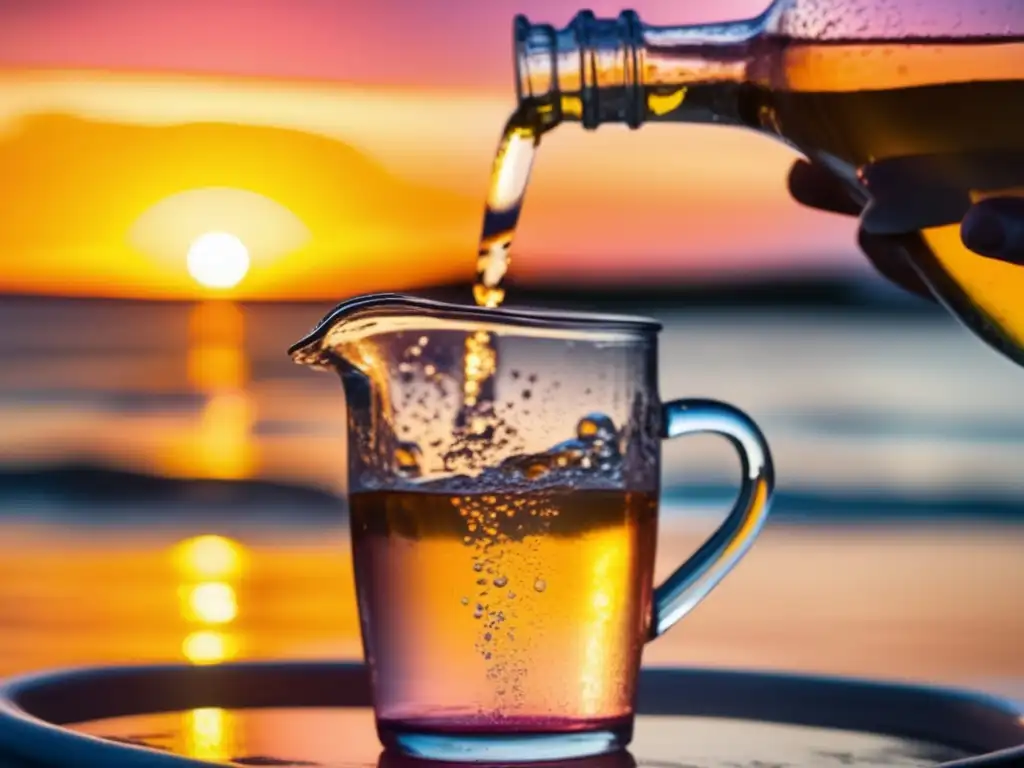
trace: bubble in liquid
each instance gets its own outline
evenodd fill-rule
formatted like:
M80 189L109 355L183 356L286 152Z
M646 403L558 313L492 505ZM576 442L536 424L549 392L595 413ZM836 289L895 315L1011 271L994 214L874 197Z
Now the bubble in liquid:
M477 572L481 572L484 568L484 564L480 562L476 562L473 566L473 570Z
M505 586L508 582L508 578L504 576L500 576L493 580L493 585L500 588Z
M612 441L617 437L617 430L611 418L601 413L592 413L583 417L577 424L577 436L580 440L589 441L597 440Z
M467 606L469 603L469 599L467 596L463 596L460 601L460 602L463 606Z
M539 479L549 471L549 467L545 464L540 462L534 462L527 467L524 473L528 479L533 480Z
M534 587L535 591L540 592L544 592L547 586L546 581L542 578L537 578L534 583Z
M417 478L421 476L422 472L421 466L422 454L421 450L416 442L401 442L396 447L394 451L394 460L397 473L402 476L408 478Z
M484 611L483 606L478 603L473 613L473 617L478 619L482 618Z

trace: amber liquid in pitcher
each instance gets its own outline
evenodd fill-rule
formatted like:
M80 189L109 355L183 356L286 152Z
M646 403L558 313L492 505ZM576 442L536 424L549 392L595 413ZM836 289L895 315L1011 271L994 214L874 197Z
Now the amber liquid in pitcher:
M358 492L351 495L352 530L367 655L376 672L377 705L382 739L407 731L446 733L505 730L517 733L631 728L631 677L647 636L656 532L657 497L647 492L525 485L512 491L445 493L444 488Z
M736 86L740 122L779 135L811 158L828 166L855 185L863 182L878 205L902 207L907 223L918 217L921 225L908 228L900 238L914 265L945 304L984 339L1016 362L1024 364L1024 267L973 254L960 241L960 220L970 202L997 195L1024 195L1024 40L999 40L995 42L963 42L784 44L776 59L781 63L782 87Z

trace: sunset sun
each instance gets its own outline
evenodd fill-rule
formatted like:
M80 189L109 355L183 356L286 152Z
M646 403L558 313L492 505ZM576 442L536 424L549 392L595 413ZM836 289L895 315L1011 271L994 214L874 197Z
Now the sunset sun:
M194 239L189 248L187 256L187 266L189 273L198 283L207 288L222 289L232 288L239 284L248 271L250 264L249 252L244 243L235 235L225 232L208 232Z

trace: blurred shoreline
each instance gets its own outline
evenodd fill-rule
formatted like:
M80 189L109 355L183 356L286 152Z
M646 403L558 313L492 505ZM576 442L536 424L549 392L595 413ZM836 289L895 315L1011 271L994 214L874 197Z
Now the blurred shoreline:
M634 290L513 289L516 305L650 314L664 324L660 342L661 395L711 397L733 403L757 419L773 448L779 485L775 521L1024 520L1024 372L996 356L940 309L878 281L836 279ZM0 296L0 356L7 360L0 381L0 518L62 508L134 509L140 519L155 519L159 507L230 511L274 507L315 521L340 514L345 488L345 403L336 378L297 367L284 352L331 307L319 303L145 302L111 299L66 299ZM735 489L735 458L722 440L698 437L665 443L663 481L667 515L709 515L728 506ZM420 292L443 300L464 301L469 288L453 285Z
M595 309L626 311L630 308L647 308L663 311L675 311L750 308L776 308L786 311L808 308L837 311L890 309L897 312L941 316L946 314L932 304L905 292L863 268L826 270L815 273L803 268L797 270L773 270L767 274L723 271L720 275L701 280L680 280L678 274L670 273L661 281L652 281L647 274L643 283L613 283L592 280L583 274L579 282L562 284L548 281L541 285L508 280L506 306L558 307L572 310ZM64 296L23 293L0 293L0 304L59 304L188 306L204 299L200 296L193 300L80 295L72 294ZM454 303L471 302L471 283L453 283L406 290L399 292ZM316 307L329 306L358 294L340 294L329 299L245 300L237 302L242 306ZM211 295L206 299L230 298Z
M0 469L0 520L46 518L69 524L108 524L122 520L155 524L165 519L211 522L240 519L255 522L257 518L271 525L319 525L325 522L347 524L348 517L345 497L326 488L271 480L226 480L195 478L175 478L114 468L82 465L61 465L26 469ZM919 522L955 524L1024 524L1024 496L1013 494L1000 495L984 490L950 495L901 495L857 488L788 488L777 491L770 520L777 524L893 524ZM677 522L718 516L730 507L736 491L728 485L675 483L662 489L662 516Z

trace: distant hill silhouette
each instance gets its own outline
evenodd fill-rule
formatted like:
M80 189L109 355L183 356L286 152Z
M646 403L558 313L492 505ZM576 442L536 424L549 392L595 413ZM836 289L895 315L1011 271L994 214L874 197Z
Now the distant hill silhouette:
M347 519L346 499L326 491L300 484L262 480L228 481L174 478L88 464L64 464L25 469L0 469L0 518L33 511L23 503L34 501L52 505L69 520L127 516L141 524L166 515L171 508L175 519L186 520L191 512L208 518L212 514L251 523L258 517L285 525L306 520L339 523ZM904 494L855 488L817 488L783 488L778 490L772 513L772 523L896 523L909 520L965 520L1018 523L1024 512L1019 496L974 490L952 495ZM732 486L713 483L670 484L663 489L664 506L681 505L691 510L707 506L724 512L736 494Z
M24 469L0 468L0 503L32 499L67 505L98 505L113 508L132 507L134 513L144 517L146 513L138 508L139 504L175 505L185 514L190 507L214 505L229 512L242 513L251 506L283 506L295 513L328 513L337 515L344 505L337 495L310 486L266 480L241 480L183 479L89 464L60 464Z

